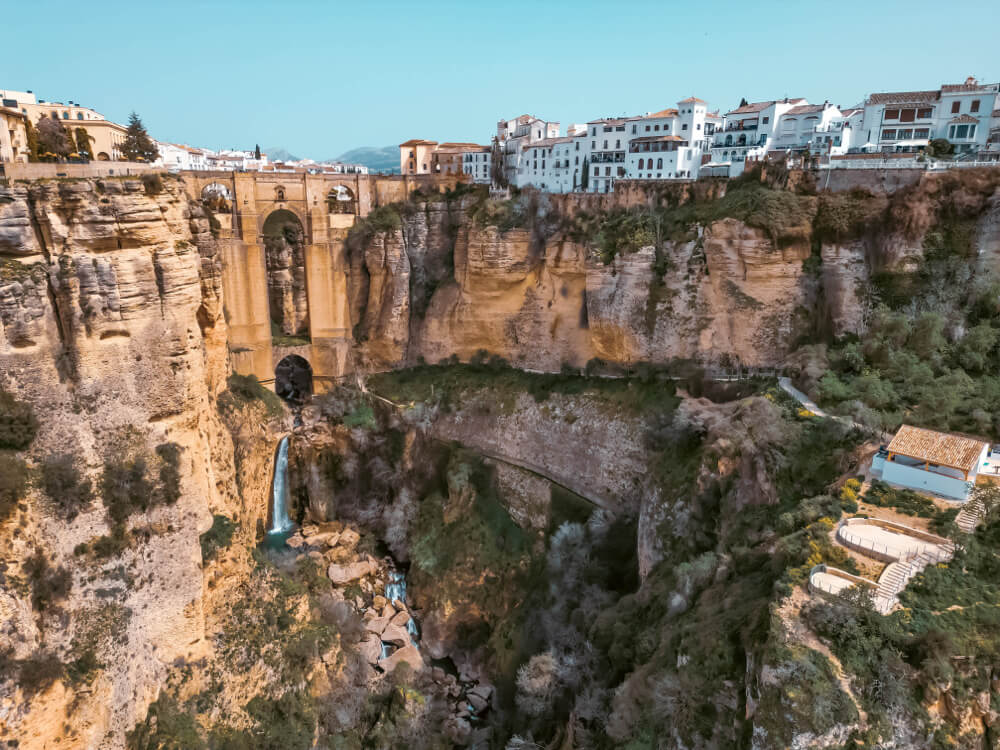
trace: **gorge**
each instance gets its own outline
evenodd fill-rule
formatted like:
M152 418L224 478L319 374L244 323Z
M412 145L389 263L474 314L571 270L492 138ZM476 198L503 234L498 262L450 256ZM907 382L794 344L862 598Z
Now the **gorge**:
M999 521L989 514L949 564L929 567L901 597L903 608L883 617L864 601L829 601L808 592L807 575L817 563L863 571L831 538L841 518L872 511L852 488L886 431L904 421L993 437L1000 425L1000 283L1000 169L927 173L906 188L821 191L802 174L777 171L603 195L550 196L528 191L503 198L458 182L351 191L352 214L325 201L329 186L254 185L252 211L236 183L220 192L182 176L18 182L0 188L0 681L0 746L12 748L742 748L995 748L1000 740ZM845 421L817 417L776 386L778 370ZM920 522L952 535L950 510L921 506Z

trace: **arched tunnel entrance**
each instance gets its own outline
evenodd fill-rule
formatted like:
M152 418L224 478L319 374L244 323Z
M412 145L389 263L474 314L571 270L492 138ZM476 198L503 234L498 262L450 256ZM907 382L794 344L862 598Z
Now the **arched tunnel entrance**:
M283 358L277 365L275 369L275 391L279 397L292 404L301 404L312 394L312 369L308 361L300 356L292 354Z
M295 213L286 209L277 209L268 215L262 230L267 274L268 298L273 340L280 345L298 345L309 343L309 316L305 266L305 233L301 222Z

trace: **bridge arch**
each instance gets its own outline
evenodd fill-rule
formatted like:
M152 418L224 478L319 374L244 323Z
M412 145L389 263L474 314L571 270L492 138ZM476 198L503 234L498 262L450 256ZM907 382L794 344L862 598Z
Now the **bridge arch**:
M201 190L201 197L203 204L210 208L214 213L227 213L231 211L233 198L231 190L225 184L216 181L206 184Z
M300 404L311 395L313 372L310 363L302 356L295 354L289 354L280 360L275 368L275 376L274 385L276 394L287 402L294 404Z
M357 197L352 189L346 185L336 184L330 190L327 195L327 201L328 213L333 214L345 214L356 215L358 202Z

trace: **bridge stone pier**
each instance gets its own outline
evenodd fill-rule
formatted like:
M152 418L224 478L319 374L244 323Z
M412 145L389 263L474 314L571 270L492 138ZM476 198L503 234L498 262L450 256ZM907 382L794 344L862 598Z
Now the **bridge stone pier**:
M313 391L321 392L354 372L351 310L349 303L349 268L345 240L351 227L378 206L405 200L415 188L444 190L464 180L462 176L394 176L351 174L310 174L298 172L223 172L189 171L181 173L188 196L211 210L213 230L220 246L225 310L229 331L229 344L234 371L253 375L273 388L277 366L288 356L302 357L311 368ZM284 288L294 285L300 298L304 290L305 313L296 306L295 314L309 322L296 341L274 342L275 323L272 312L284 301L269 299L276 288ZM284 232L301 248L302 262L293 269L269 270L266 242Z

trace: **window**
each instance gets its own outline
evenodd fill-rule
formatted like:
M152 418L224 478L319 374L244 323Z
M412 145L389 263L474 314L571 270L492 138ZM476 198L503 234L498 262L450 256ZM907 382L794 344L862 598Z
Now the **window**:
M645 132L650 132L651 128L651 126L650 125L646 125L645 128Z
M914 109L902 109L900 112L900 122L913 122L915 118L916 112Z
M592 140L592 144L591 146L592 150L596 149L596 141Z
M578 140L575 144L575 150L578 151L579 151L580 147L580 143Z
M653 127L654 132L655 131L659 131L660 129L660 125L658 124Z
M688 125L687 123L683 123L682 126L682 131L686 131L688 129Z
M618 139L616 139L616 149L620 148L620 140Z
M606 126L603 128L603 132L607 133L612 132L613 132L613 128L610 126Z
M697 123L696 126L696 130L700 131L702 127L701 124L701 123Z
M605 167L605 176L610 176L611 172L611 168L609 167Z
M599 176L599 167L594 166L594 177Z
M913 137L917 139L924 139L929 138L929 128L918 128L913 131ZM838 143L835 145L840 145L838 138Z
M624 125L620 125L615 127L616 132L623 132L625 131L625 127Z
M638 162L638 169L641 170L644 168L644 159L640 159Z
M604 149L608 149L608 140L604 140L603 147Z
M896 129L887 129L882 131L882 140L895 140L896 136Z
M951 112L951 113L955 114L960 112L960 101L957 100L952 103Z
M637 126L638 125L634 124L632 126L632 134L636 134L637 132Z
M664 159L661 158L657 159L657 169L662 169L663 165L663 160Z
M979 112L980 108L980 100L975 100L971 102L970 108L970 112L974 113Z
M918 110L917 115L918 119L928 119L932 117L933 112L932 108L922 108Z
M897 133L898 140L907 140L912 138L913 131L910 129L900 129Z
M82 112L77 112L77 118L78 120L82 120L84 119L83 114ZM978 104L978 103L979 102L975 103ZM972 110L975 111L977 110Z
M884 119L889 120L899 120L899 109L886 109Z
M768 124L769 122L769 116L766 116L762 118L762 123L764 124Z

